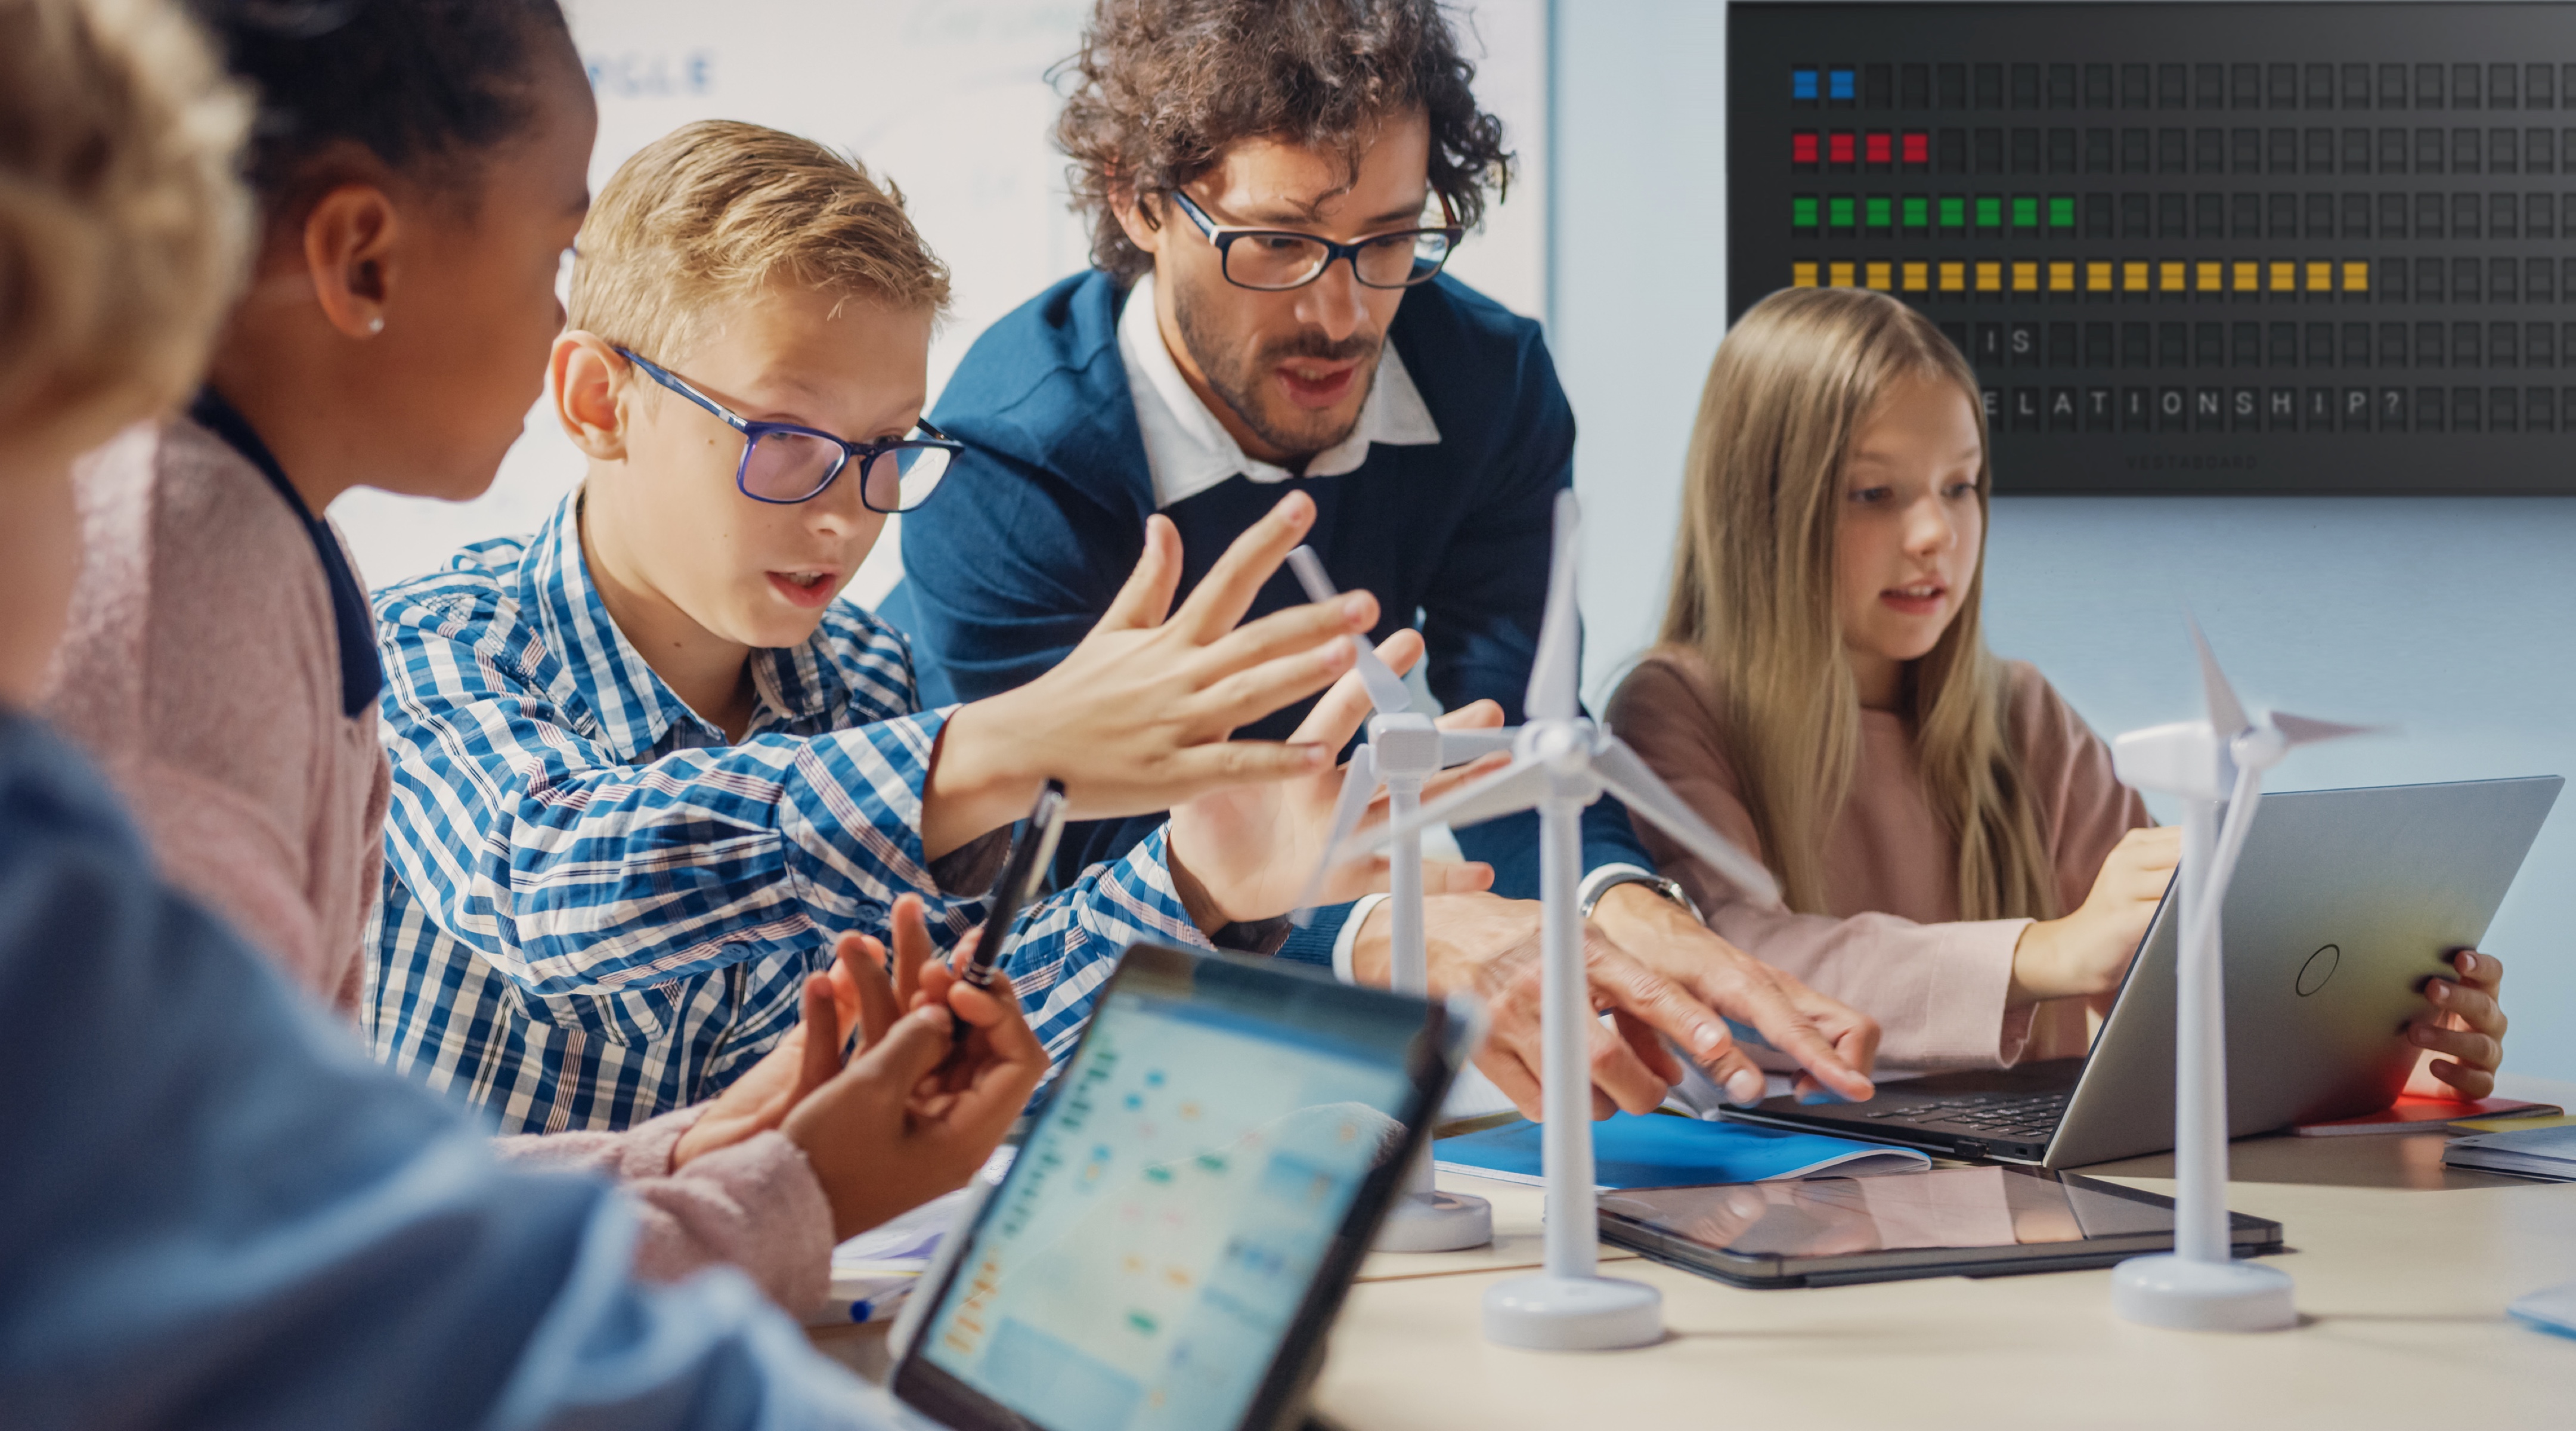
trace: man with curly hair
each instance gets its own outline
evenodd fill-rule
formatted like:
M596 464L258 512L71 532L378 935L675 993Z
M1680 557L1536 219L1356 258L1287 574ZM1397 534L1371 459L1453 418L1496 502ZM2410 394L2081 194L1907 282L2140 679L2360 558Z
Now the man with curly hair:
M909 583L884 612L913 630L924 689L972 700L1027 683L1059 662L1107 608L1158 510L1180 528L1185 588L1291 484L1312 494L1319 516L1308 539L1341 587L1378 596L1385 635L1420 618L1430 689L1450 710L1489 698L1517 717L1540 628L1554 499L1570 484L1574 422L1538 328L1440 271L1511 166L1500 122L1476 106L1470 66L1436 0L1098 0L1058 128L1078 208L1092 220L1094 269L1053 286L982 335L949 382L935 420L966 445L953 500L906 517L900 533ZM1739 1100L1760 1097L1764 1078L1720 1016L1752 1025L1838 1093L1865 1095L1876 1026L1728 946L1665 893L1622 808L1606 799L1587 812L1585 842L1596 998L1623 1014L1628 1039L1597 1039L1595 1108L1651 1109L1682 1071L1651 1032L1665 1034ZM1479 1064L1528 1113L1538 1100L1537 904L1537 869L1534 815L1462 831L1465 853L1494 865L1497 893L1435 893L1426 906L1433 985L1478 990L1495 1008L1496 1032ZM1387 967L1387 912L1367 900L1327 911L1281 951L1377 983ZM1099 823L1067 832L1060 879L1121 853L1153 827L1151 819ZM1300 707L1240 732L1275 739L1304 716ZM1255 613L1301 600L1285 579L1272 581Z

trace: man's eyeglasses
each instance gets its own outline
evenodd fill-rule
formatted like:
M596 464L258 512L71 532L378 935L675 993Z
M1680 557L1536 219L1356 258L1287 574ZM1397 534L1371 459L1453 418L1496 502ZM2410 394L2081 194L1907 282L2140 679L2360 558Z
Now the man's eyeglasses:
M746 497L772 504L800 504L819 496L854 462L862 475L859 491L863 506L888 515L916 509L929 499L963 446L923 420L905 438L854 444L818 430L787 424L749 421L702 393L687 382L627 348L615 350L663 386L683 396L743 434L746 443L737 468L737 485Z
M1441 205L1445 226L1394 231L1342 243L1295 231L1219 226L1185 194L1175 189L1170 193L1177 206L1198 226L1219 253L1222 275L1236 286L1265 291L1293 290L1316 281L1334 262L1347 259L1359 284L1376 289L1399 289L1427 282L1438 274L1464 233L1443 195Z

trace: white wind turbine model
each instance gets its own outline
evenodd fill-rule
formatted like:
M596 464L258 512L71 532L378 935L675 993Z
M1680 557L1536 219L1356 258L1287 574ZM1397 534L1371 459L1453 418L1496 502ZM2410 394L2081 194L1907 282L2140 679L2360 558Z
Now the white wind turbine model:
M1660 1295L1649 1285L1599 1276L1588 1041L1595 1022L1581 951L1581 811L1607 791L1757 898L1776 898L1778 888L1768 871L1705 824L1621 740L1581 715L1578 700L1579 634L1575 587L1577 505L1570 491L1559 497L1545 614L1513 761L1505 770L1340 847L1335 859L1357 858L1401 835L1436 823L1469 824L1536 807L1541 813L1544 1157L1547 1213L1544 1271L1496 1284L1483 1297L1487 1340L1525 1348L1580 1350L1643 1345L1661 1337Z
M1376 712L1366 724L1367 740L1355 750L1337 800L1327 852L1298 903L1297 923L1306 924L1333 861L1331 851L1353 833L1381 783L1389 792L1391 823L1406 823L1417 813L1424 782L1443 769L1511 747L1516 732L1505 730L1444 731L1414 706L1410 692L1364 637L1353 635L1356 662ZM1485 1199L1437 1191L1427 1139L1407 1177L1405 1192L1390 1209L1374 1246L1387 1251L1434 1252L1480 1246L1491 1241L1491 1206ZM1395 991L1420 995L1429 991L1423 925L1421 829L1411 826L1393 837L1390 865L1390 985ZM1289 563L1312 602L1324 602L1338 594L1312 549L1302 546L1289 553Z
M2186 1330L2265 1331L2296 1324L2292 1277L2275 1267L2232 1260L2226 1193L2228 1136L2220 915L2228 885L2256 811L2262 774L2297 746L2364 732L2368 729L2275 712L2262 727L2250 722L2195 620L2190 628L2199 657L2209 711L2208 720L2164 725L2122 735L2112 744L2116 773L2131 787L2169 792L2184 803L2184 849L2176 876L2180 934L2177 964L2175 1126L2175 1252L2130 1259L2114 1270L2114 1311L2132 1322Z

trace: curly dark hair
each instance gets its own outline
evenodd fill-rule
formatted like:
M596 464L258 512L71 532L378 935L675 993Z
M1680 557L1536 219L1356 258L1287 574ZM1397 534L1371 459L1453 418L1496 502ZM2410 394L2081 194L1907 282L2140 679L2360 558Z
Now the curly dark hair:
M1488 181L1502 195L1512 163L1499 120L1477 108L1470 87L1474 74L1436 0L1100 0L1079 53L1054 71L1078 79L1057 126L1056 142L1072 160L1069 178L1075 209L1093 218L1093 263L1124 280L1148 270L1152 261L1127 238L1113 209L1114 195L1132 195L1129 202L1178 189L1214 166L1231 143L1256 136L1342 152L1355 168L1368 126L1383 116L1419 107L1427 114L1430 132L1429 182L1465 227L1480 220Z

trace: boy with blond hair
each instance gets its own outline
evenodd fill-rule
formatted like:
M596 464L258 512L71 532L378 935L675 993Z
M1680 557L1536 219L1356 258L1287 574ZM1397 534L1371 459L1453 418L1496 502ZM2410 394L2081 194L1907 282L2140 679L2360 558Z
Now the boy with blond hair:
M1171 808L1169 823L1026 912L1002 961L1050 1052L1068 1049L1116 955L1139 938L1267 951L1323 838L1337 782L1331 759L1366 709L1354 678L1285 743L1228 742L1231 730L1335 683L1377 610L1364 594L1235 625L1314 515L1303 496L1283 501L1204 572L1193 599L1164 619L1183 569L1176 534L1157 517L1121 597L1061 667L1018 689L955 709L920 710L906 642L867 612L837 600L893 512L984 495L938 484L959 446L923 421L928 343L948 282L891 191L824 146L745 123L687 126L633 156L599 193L579 237L568 327L552 348L549 391L560 424L588 461L585 479L535 535L468 546L439 571L377 593L394 787L368 1001L378 1055L493 1112L505 1131L621 1127L722 1091L795 1026L803 982L827 960L826 928L882 929L898 894L926 895L942 948L972 927L1014 821L1049 776L1085 818ZM1409 665L1419 644L1400 637L1384 654Z

